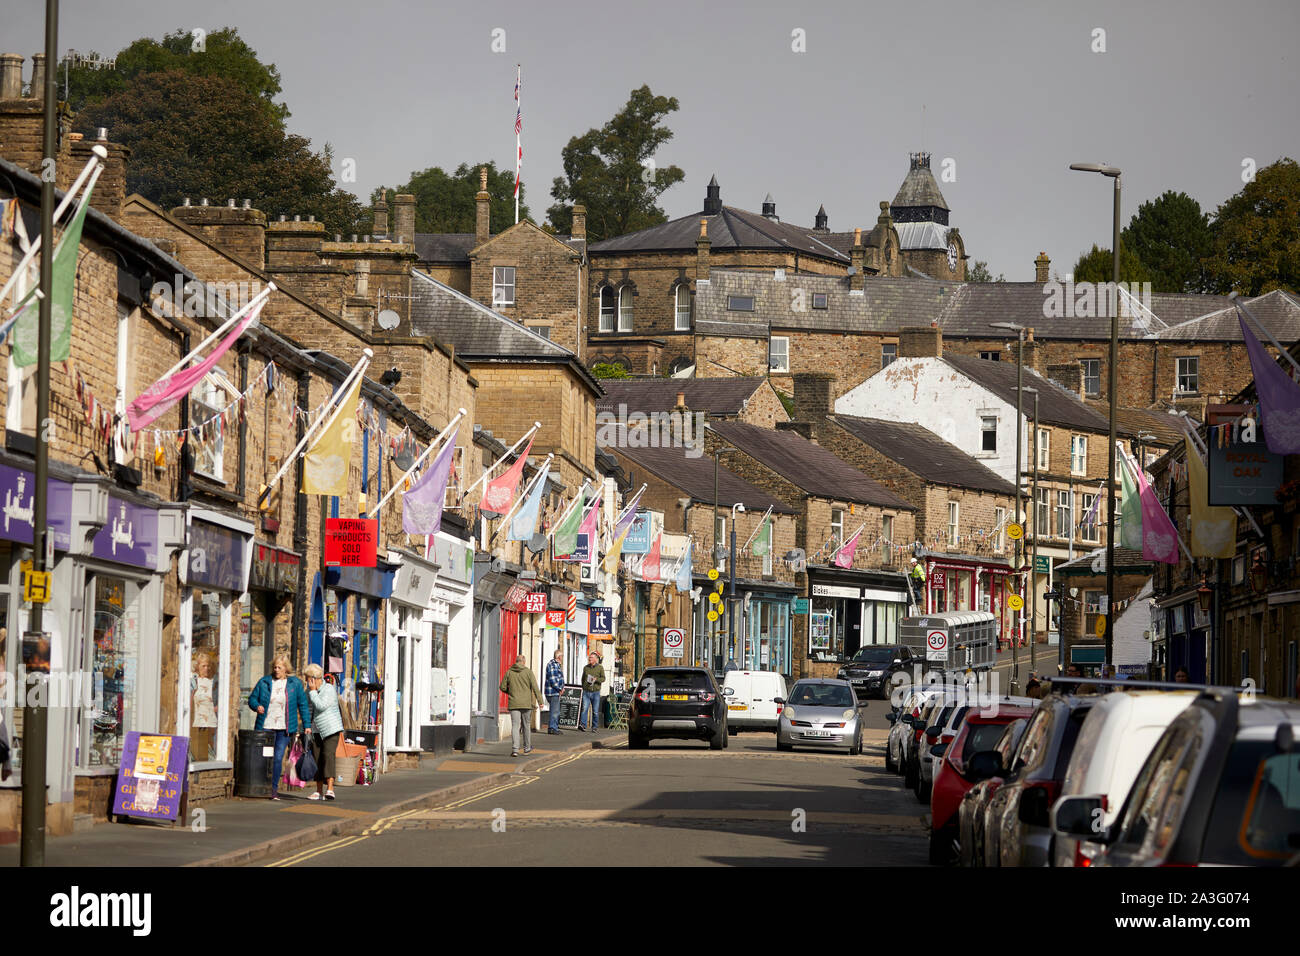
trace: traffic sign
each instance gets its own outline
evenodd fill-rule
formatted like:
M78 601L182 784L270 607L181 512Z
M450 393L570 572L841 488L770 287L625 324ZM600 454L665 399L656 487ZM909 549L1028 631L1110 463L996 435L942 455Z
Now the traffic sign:
M930 630L927 635L927 660L948 660L948 635L946 630Z
M47 571L26 570L23 578L24 600L29 603L36 603L47 604L50 600L50 583L51 573Z
M1007 603L1009 608L1014 611L1020 611L1024 606L1024 600L1017 594L1013 594L1008 597Z
M1007 526L1007 536L1013 540L1018 540L1022 538L1023 534L1023 529L1021 525L1017 523L1013 523Z
M684 658L684 630L679 628L666 628L664 632L663 641L664 647L663 656L670 658Z

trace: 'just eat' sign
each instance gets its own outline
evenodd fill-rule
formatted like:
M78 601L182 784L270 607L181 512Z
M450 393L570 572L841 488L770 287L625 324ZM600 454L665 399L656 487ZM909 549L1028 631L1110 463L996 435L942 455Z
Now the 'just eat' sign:
M376 567L378 532L378 519L326 518L324 563L328 567L350 566L363 567Z

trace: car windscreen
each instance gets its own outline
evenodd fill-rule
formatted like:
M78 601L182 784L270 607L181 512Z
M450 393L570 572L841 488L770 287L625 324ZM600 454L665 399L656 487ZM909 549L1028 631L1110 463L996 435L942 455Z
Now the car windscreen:
M847 708L855 706L852 692L848 686L837 684L797 684L788 702L792 705L837 707Z
M969 726L965 744L962 755L962 760L968 760L975 754L980 752L994 749L1006 730L1006 726L999 724L974 724Z
M710 690L708 676L702 672L696 671L655 671L646 673L641 680L640 687L644 688L653 684L660 692L685 690L696 691L703 691Z
M1300 752L1278 753L1272 741L1238 742L1234 744L1219 781L1201 858L1203 862L1245 865L1279 865L1300 851Z
M859 650L852 658L852 662L883 665L888 666L898 655L894 648L887 647L867 647Z

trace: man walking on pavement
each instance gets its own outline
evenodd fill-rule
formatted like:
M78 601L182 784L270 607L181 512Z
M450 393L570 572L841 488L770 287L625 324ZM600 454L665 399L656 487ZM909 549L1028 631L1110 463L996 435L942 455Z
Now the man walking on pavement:
M564 653L563 648L557 648L552 660L547 664L545 675L545 694L549 707L548 734L555 735L563 734L559 728L560 708L560 698L562 693L564 682L561 660Z
M599 657L594 651L588 654L588 666L582 671L582 698L578 729L583 731L585 722L587 732L593 732L600 727L599 711L601 696L601 688L605 680L605 673L599 661ZM589 718L584 722L584 716L590 714Z
M532 711L540 706L542 696L534 674L526 665L526 658L520 654L500 682L500 691L508 696L508 708L510 712L512 725L512 757L518 757L520 753L521 733L523 740L523 754L532 753L531 738Z

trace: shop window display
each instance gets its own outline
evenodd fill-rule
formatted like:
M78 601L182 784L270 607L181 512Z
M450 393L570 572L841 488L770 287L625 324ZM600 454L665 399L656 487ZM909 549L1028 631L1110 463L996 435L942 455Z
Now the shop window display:
M192 606L192 657L190 743L191 759L198 761L219 759L217 732L220 703L220 683L218 675L220 656L221 597L219 593L201 591L195 588Z
M113 766L119 764L125 732L134 724L137 700L136 669L140 654L139 587L131 581L107 575L96 575L91 586L94 611L91 624L91 638L87 653L93 688L91 711L83 713L82 739L86 748L78 763L86 767Z

